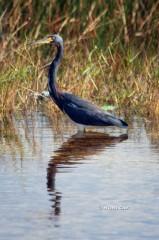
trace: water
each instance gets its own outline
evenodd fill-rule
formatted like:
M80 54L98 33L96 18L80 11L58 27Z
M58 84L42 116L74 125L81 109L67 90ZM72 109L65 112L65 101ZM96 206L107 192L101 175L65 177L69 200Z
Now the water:
M66 239L70 240L77 239L120 240L135 239L159 239L159 186L158 182L159 176L159 147L158 124L154 122L147 122L143 119L138 118L130 120L130 126L128 134L114 130L109 130L109 134L95 133L76 134L76 128L67 120L62 118L56 119L57 118L50 119L41 112L38 112L33 115L27 115L22 117L18 116L8 120L1 126L0 136L0 239L4 240L17 239L29 240L46 239Z

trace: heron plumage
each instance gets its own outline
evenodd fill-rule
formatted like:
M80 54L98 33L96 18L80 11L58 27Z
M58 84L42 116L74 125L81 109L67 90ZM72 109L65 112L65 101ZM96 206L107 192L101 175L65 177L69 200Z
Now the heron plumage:
M51 37L52 39L52 43L57 47L57 51L56 55L51 64L49 69L48 80L48 86L50 95L53 100L61 110L69 116L71 120L78 124L81 124L87 126L116 126L120 127L127 128L128 124L124 121L123 120L112 115L101 109L87 100L84 100L79 97L69 93L60 91L56 83L56 77L59 65L63 56L63 40L59 35L55 34L49 36L49 41L47 42L51 42Z

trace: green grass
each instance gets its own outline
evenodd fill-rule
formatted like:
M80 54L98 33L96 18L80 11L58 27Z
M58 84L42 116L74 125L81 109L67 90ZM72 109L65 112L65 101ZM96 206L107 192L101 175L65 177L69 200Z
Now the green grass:
M136 111L149 113L158 113L159 109L158 88L159 90L159 67L157 59L157 56L142 56L140 52L136 52L130 48L124 53L117 51L112 51L112 47L108 47L105 51L96 47L86 54L83 50L83 45L79 45L79 50L70 50L70 45L66 46L64 58L62 62L58 76L58 83L63 90L69 91L84 98L88 99L102 106L106 104L116 106L120 109L126 109L126 111ZM23 49L19 48L15 54L16 60L14 64L12 57L4 67L0 77L0 111L3 112L7 111L10 112L21 109L26 109L39 103L35 99L37 91L39 93L45 89L47 89L47 69L43 68L44 65L51 61L52 53L48 58L44 58L41 48L35 49ZM47 102L47 105L51 104Z
M65 41L65 55L58 76L58 82L62 89L69 91L84 98L86 98L102 106L109 105L117 106L120 109L125 109L126 111L141 112L145 114L159 114L159 65L157 53L158 45L158 39L159 1L149 1L149 3L142 1L99 1L92 0L90 1L66 1L62 0L56 1L29 1L23 0L19 1L13 0L6 5L6 1L2 0L0 3L0 45L1 49L0 54L0 111L1 115L19 110L34 108L38 103L36 99L36 93L48 88L47 87L47 68L43 67L50 62L54 51L49 46L33 49L29 48L26 43L50 33L59 32L63 37ZM52 103L48 102L44 106L52 111L56 109Z

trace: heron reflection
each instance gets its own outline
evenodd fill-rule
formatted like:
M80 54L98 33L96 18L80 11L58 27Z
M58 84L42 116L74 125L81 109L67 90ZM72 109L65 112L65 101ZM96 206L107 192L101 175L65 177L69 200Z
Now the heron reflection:
M71 168L76 165L81 163L89 157L92 156L97 155L106 148L107 148L128 139L128 135L127 134L123 134L117 137L110 136L102 133L94 133L88 132L86 133L77 133L73 135L65 142L62 145L59 149L55 151L53 156L52 156L48 165L47 172L47 187L49 194L51 197L52 206L53 210L53 215L56 216L60 215L61 209L60 205L61 203L62 193L56 189L56 178L59 171L66 168Z

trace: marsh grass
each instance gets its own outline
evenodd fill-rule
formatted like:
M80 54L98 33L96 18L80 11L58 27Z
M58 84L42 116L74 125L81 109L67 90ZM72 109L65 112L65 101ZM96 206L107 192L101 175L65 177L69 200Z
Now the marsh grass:
M65 55L60 68L57 81L63 91L68 91L87 99L88 99L100 105L109 104L116 106L119 109L125 109L125 111L144 112L149 114L154 113L159 113L159 72L158 68L159 64L157 55L150 56L144 55L131 49L129 49L124 53L118 50L114 50L114 46L108 46L105 51L100 49L96 46L90 51L83 49L83 45L79 46L80 51L70 50L70 45L66 43ZM0 109L1 113L34 108L39 103L36 96L44 90L47 90L47 73L48 67L45 67L51 60L54 51L51 51L46 59L43 57L41 48L35 49L28 49L24 46L17 49L10 58L5 61L1 71L0 80ZM48 101L44 101L44 105L52 110L52 106L53 104ZM53 107L55 111L57 109Z
M0 44L1 49L0 54L0 112L1 116L19 110L34 109L41 102L37 101L38 94L47 89L47 69L46 65L50 63L54 50L51 50L49 46L34 49L29 47L27 43L32 40L53 32L60 32L65 40L65 54L58 75L58 83L62 89L73 93L82 97L90 100L100 105L111 104L118 108L128 112L133 111L151 115L154 114L159 114L159 64L157 51L158 47L158 19L159 1L129 1L73 1L71 5L66 1L61 0L57 1L20 1L12 0L6 6L6 1L1 1L0 6L0 35L1 39ZM41 103L50 111L57 111L56 107L48 100Z

